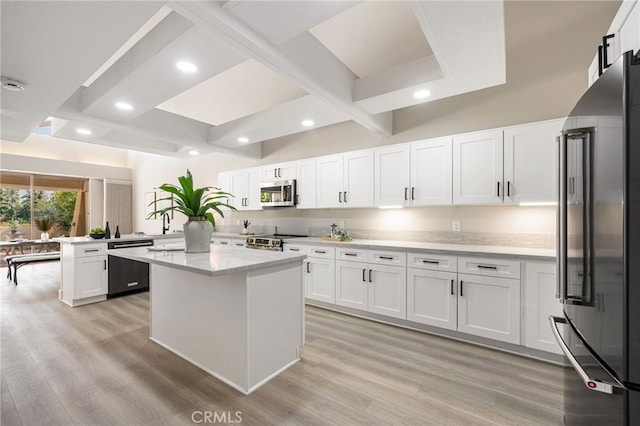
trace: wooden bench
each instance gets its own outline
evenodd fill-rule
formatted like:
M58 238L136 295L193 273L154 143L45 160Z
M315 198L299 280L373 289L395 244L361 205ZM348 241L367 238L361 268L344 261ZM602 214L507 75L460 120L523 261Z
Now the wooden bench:
M20 267L30 263L60 260L60 252L48 252L44 253L25 254L15 255L5 257L8 267L7 278L11 280L13 276L14 285L17 285L17 271ZM13 268L13 274L12 271L12 266Z

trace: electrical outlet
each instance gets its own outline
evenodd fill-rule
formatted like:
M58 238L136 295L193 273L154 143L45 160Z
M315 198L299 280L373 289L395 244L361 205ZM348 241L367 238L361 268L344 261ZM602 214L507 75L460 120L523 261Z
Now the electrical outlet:
M456 232L460 232L461 227L460 222L461 221L452 221L452 231Z
M339 223L339 227L340 229L344 229L345 225L344 220L340 220Z

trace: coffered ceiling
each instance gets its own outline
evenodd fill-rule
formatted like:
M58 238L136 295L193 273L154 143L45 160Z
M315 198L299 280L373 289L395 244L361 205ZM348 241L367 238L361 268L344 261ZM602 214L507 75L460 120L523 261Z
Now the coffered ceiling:
M191 153L228 152L260 158L262 141L350 120L373 132L391 136L393 132L393 110L505 83L504 7L501 1L206 1L133 2L123 1L1 1L1 76L21 82L25 91L1 89L1 139L21 142L46 119L54 136L99 144L175 156L187 156ZM175 65L181 61L195 65L196 71L183 72ZM429 91L427 98L414 98L416 91Z

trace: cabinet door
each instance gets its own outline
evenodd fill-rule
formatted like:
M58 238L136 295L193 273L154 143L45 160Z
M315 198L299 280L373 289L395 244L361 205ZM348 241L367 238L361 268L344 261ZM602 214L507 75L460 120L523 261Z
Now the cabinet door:
M374 207L374 169L373 150L367 150L354 152L344 154L343 165L344 169L343 174L344 179L343 188L343 207Z
M259 167L255 169L251 169L247 171L247 181L248 185L247 190L247 198L244 210L262 210L261 203L260 188L260 184L262 181L262 171Z
M375 206L401 206L408 204L410 184L409 183L410 176L409 169L409 145L404 144L374 149L374 174L375 176L374 189Z
M333 156L321 157L317 159L316 164L317 192L316 191L317 208L333 208L342 206L343 178L343 159L342 155L335 155Z
M297 188L297 208L302 209L316 208L316 162L315 158L310 160L297 161L297 182L296 180Z
M235 196L230 199L230 204L234 206L238 210L247 210L246 203L248 195L248 175L246 171L235 171L230 176L230 193Z
M287 162L285 163L279 163L266 166L262 167L262 182L269 182L285 180L296 179L296 162Z
M368 297L368 309L370 312L402 319L406 319L406 306L407 302L406 289L406 268L404 267L369 264L369 269L367 279L369 280Z
M458 331L515 344L520 344L520 280L463 274L458 274Z
M416 206L429 205L447 205L452 203L452 138L442 138L411 143L411 176L410 195L411 203Z
M306 259L305 272L305 276L306 298L334 304L335 302L335 262L333 259L315 258L310 258Z
M552 333L548 319L550 315L563 316L562 305L555 296L556 288L556 266L554 262L527 262L525 266L524 299L524 319L525 323L524 332L524 346L551 352L562 353Z
M501 130L485 132L453 137L453 204L491 204L502 203L504 190L503 185L503 134Z
M233 194L231 183L231 173L226 172L224 173L220 173L218 179L218 188L225 192ZM228 204L234 205L233 203L234 197L230 197L225 199L224 198L224 202Z
M104 255L100 256L93 256L75 259L75 280L74 299L76 300L94 296L107 295L108 289L107 256Z
M335 279L336 287L336 304L349 307L363 310L367 310L368 304L368 286L367 275L368 269L366 263L359 262L335 261L336 271Z
M452 272L443 272L414 268L407 268L407 319L413 321L429 325L453 330L457 330L457 274Z
M543 202L555 202L557 182L556 138L560 133L562 126L561 120L547 122L515 127L506 129L504 135L504 182L505 186L504 203Z

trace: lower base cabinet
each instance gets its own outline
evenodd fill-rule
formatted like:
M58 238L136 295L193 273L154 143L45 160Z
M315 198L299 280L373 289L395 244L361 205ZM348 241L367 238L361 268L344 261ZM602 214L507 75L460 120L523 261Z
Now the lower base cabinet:
M365 258L377 263L348 261L342 260L336 261L336 304L343 306L362 310L395 318L406 319L406 255L402 253L389 253L373 251L355 250L338 250L337 258L346 258L351 255L355 258Z
M562 352L552 333L548 318L552 316L563 316L562 303L555 297L556 287L556 262L525 262L524 305L524 316L525 320L523 345L529 347L559 354Z
M407 320L451 330L457 330L457 273L436 271L414 268L407 268Z
M335 303L335 260L323 258L308 257L304 264L305 272L305 297L311 299L329 303Z
M464 274L458 274L458 331L478 336L520 345L520 280L495 277Z

